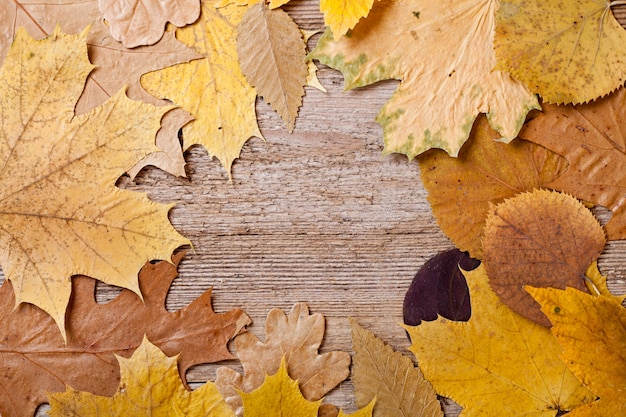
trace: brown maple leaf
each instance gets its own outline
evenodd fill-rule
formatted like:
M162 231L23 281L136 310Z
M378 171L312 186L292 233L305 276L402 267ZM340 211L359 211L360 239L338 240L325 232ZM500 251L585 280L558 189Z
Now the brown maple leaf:
M131 291L125 290L108 304L97 304L94 298L95 280L80 276L73 278L73 297L68 308L67 323L68 340L66 345L53 319L41 310L29 304L23 304L14 309L13 288L8 280L0 289L0 332L3 336L0 342L0 413L4 416L24 417L33 415L37 405L46 401L45 392L63 391L67 385L101 395L111 395L116 391L119 381L119 366L114 354L128 358L142 342L144 334L168 356L179 354L179 369L182 379L189 367L196 364L213 362L233 358L225 345L251 321L242 310L237 309L224 313L214 313L211 303L211 290L207 291L186 307L175 312L166 312L164 304L168 290L177 273L177 266L185 254L181 252L172 257L173 264L163 261L153 264L147 263L139 274L139 285L144 298L143 302Z

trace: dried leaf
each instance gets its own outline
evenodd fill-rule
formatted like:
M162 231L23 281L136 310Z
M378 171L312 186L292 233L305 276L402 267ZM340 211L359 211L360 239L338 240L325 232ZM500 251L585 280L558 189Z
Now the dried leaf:
M451 320L466 321L470 318L471 314L470 294L464 277L461 270L473 270L481 263L477 260L472 258L457 249L452 249L437 255L426 262L416 274L405 296L403 308L404 323L412 326L419 325L422 320L433 321L440 315Z
M373 416L388 417L443 417L441 406L432 387L429 382L425 380L420 370L414 366L410 359L395 351L372 333L361 327L355 320L351 319L353 347L355 351L352 380L355 387L356 403L359 408L364 406L376 398Z
M568 286L585 290L585 272L593 261L600 255L606 242L603 229L590 211L576 199L568 195L546 190L536 190L532 192L520 194L494 207L487 218L483 242L484 254L483 261L491 282L492 287L505 304L521 315L544 326L550 326L550 321L540 312L538 304L523 289L524 285L561 288Z
M611 0L502 0L497 14L495 43L497 62L496 69L509 72L534 92L539 93L546 103L584 103L608 94L621 86L626 79L626 61L622 58L626 52L626 32L611 13Z
M510 197L522 192L544 187L562 173L568 167L564 158L540 146L518 139L507 145L496 141L499 137L498 133L489 127L486 117L479 116L473 128L469 140L461 150L457 159L453 158L439 150L431 150L418 157L422 181L428 193L428 200L439 225L459 249L469 252L471 256L478 259L482 258L482 237L485 221L491 204L497 204Z
M622 295L616 296L612 294L607 285L607 278L601 274L598 268L597 261L594 261L589 267L585 273L585 283L587 290L590 294L597 295L602 295L613 299L620 304L626 299L626 295Z
M377 116L377 122L382 125L386 154L394 152L406 154L410 159L431 148L441 148L453 156L457 155L463 143L468 139L475 118L482 112L487 113L491 126L498 131L506 142L517 136L529 110L539 108L537 98L522 85L505 73L494 71L495 57L492 47L496 2L477 0L382 0L375 3L368 17L359 23L347 36L335 41L328 29L309 56L344 73L346 89L368 85L384 79L401 79L399 87Z
M51 408L49 412L50 417L79 416L89 417L94 416L104 417L109 416L169 416L173 415L195 417L225 417L234 415L217 390L214 384L208 382L193 392L186 390L181 381L177 367L177 357L168 357L145 337L130 359L117 356L121 377L118 390L112 397L99 396L69 387L63 393L52 393L48 395Z
M122 42L125 47L130 48L145 45L151 45L159 41L163 35L166 23L170 22L177 27L181 27L196 21L200 14L200 0L99 0L99 7L104 17L110 24L112 37L117 40Z
M317 76L318 66L311 60L306 61L308 73L306 80L306 85L314 88L325 93L327 92L326 88L321 84ZM305 43L306 44L312 36L320 32L321 31L315 30L301 30L302 35ZM271 2L270 7L271 9Z
M572 288L564 290L546 289L527 287L527 291L541 304L543 312L553 323L551 330L563 348L560 358L571 370L599 399L573 410L567 417L611 417L622 415L626 407L626 362L623 357L626 346L626 312L620 303L609 297L589 295Z
M320 0L320 9L324 16L324 21L334 35L334 39L338 39L342 36L346 34L348 30L353 29L360 20L368 15L373 6L374 0Z
M257 89L258 93L279 114L286 124L290 133L294 129L295 121L304 93L304 86L307 81L308 69L305 62L306 48L302 35L296 24L287 13L279 9L271 10L262 1L250 7L237 27L237 51L241 70L250 84Z
M472 299L472 316L468 322L456 322L441 318L434 322L425 322L415 327L406 326L413 344L410 349L415 355L425 377L433 386L438 394L451 398L464 408L463 417L479 417L526 416L541 417L556 416L559 411L570 410L594 398L558 358L561 348L548 329L529 321L511 310L500 301L489 285L489 280L482 265L475 270L465 273Z
M179 311L169 312L165 310L165 301L169 287L177 274L176 267L185 253L179 253L172 258L173 264L164 261L153 264L146 264L139 274L139 286L144 297L142 302L133 292L125 291L106 304L97 304L94 298L95 280L80 276L73 278L73 294L67 314L68 340L65 344L52 318L34 306L25 304L14 310L13 289L8 281L0 289L0 332L4 335L1 347L4 359L0 363L0 380L4 388L0 393L0 413L5 416L24 417L32 416L38 404L46 401L45 392L63 391L68 384L76 389L109 396L113 394L119 381L119 370L113 354L128 357L140 344L144 333L168 355L179 355L179 368L182 376L193 365L233 358L227 349L227 343L249 323L249 318L239 309L217 314L211 308L211 291L207 291L189 305Z
M1 121L4 127L0 137L0 157L3 167L0 178L3 185L0 197L0 262L7 277L13 284L17 303L33 303L51 315L65 336L64 320L71 289L70 276L82 274L140 293L136 273L150 259L168 259L174 249L190 242L174 230L167 217L171 205L153 203L144 195L115 187L116 180L139 159L156 149L153 140L163 114L171 109L132 101L121 92L90 113L74 116L74 106L82 91L86 77L93 67L87 59L86 30L78 35L65 35L59 29L43 41L35 41L20 29L0 72Z
M284 355L289 374L299 382L301 390L305 398L311 401L318 400L334 387L349 376L350 355L345 352L336 351L319 354L318 350L323 338L325 324L322 314L310 314L306 303L297 303L287 317L280 309L273 309L269 312L266 322L266 340L263 344L254 335L247 333L239 335L235 340L236 351L244 370L244 376L229 368L224 367L218 368L216 383L221 393L238 415L242 415L241 398L236 394L240 391L250 392L262 385L265 375L275 373Z
M249 7L232 5L217 9L211 1L203 1L201 18L192 25L176 30L176 38L206 58L181 64L146 74L141 77L141 84L147 91L156 96L169 99L189 112L196 119L183 128L183 149L186 150L193 145L200 144L205 147L211 156L217 157L230 175L232 163L238 156L243 145L251 136L262 137L257 125L255 109L256 90L248 84L239 67L236 45L236 28Z
M536 143L564 156L568 160L569 168L563 175L549 184L550 187L570 193L577 197L606 207L614 212L606 227L609 240L626 239L626 205L624 205L626 180L626 138L623 133L626 129L626 90L622 88L614 94L589 104L576 106L565 106L545 105L543 113L528 123L520 133L520 137Z

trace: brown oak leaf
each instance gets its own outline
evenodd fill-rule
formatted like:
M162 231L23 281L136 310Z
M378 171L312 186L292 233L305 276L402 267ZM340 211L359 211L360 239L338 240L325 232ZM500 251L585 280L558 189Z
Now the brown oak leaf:
M8 280L0 288L0 332L3 336L0 342L0 413L4 416L25 417L33 415L37 405L46 401L45 393L65 390L66 385L100 395L111 395L116 391L119 381L119 366L114 354L128 358L141 343L144 334L168 356L179 354L179 370L183 381L186 370L193 365L233 358L226 346L230 339L242 331L251 320L240 308L224 313L216 313L212 310L210 289L184 308L174 312L165 311L164 303L168 290L177 273L177 266L185 253L181 252L172 257L173 264L163 261L153 264L147 263L139 274L139 285L144 298L143 302L131 291L125 290L108 304L97 304L94 298L95 280L80 276L73 278L73 295L67 314L67 345L63 340L53 319L41 310L29 304L23 304L14 309L13 288Z
M298 380L302 393L307 400L314 401L321 399L325 394L349 376L350 355L346 352L336 351L319 354L318 351L324 335L325 321L321 314L309 314L308 306L304 303L297 303L287 317L281 309L273 309L269 312L266 322L266 341L262 342L255 336L250 333L244 333L235 338L235 347L244 371L244 376L230 368L222 367L217 370L216 384L220 392L239 417L243 412L243 403L236 390L251 392L262 385L266 375L274 375L278 370L284 355L288 372L291 378Z

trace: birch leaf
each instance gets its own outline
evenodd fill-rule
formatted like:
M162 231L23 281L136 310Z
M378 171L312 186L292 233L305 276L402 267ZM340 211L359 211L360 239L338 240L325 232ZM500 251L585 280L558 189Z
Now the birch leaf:
M443 413L435 392L429 382L425 380L420 370L414 366L410 359L395 351L381 340L358 324L355 320L351 319L352 339L355 352L352 380L355 386L356 401L357 407L364 407L376 397L376 403L373 414L374 417L402 417L406 416L419 417L443 417Z
M63 393L53 393L48 395L51 408L48 414L52 417L62 417L70 415L78 417L97 416L101 417L138 416L155 416L224 417L234 416L232 411L218 392L214 384L208 382L193 392L186 390L181 381L177 367L177 357L168 357L145 338L129 360L118 356L121 379L118 390L112 397L97 396L89 392L81 392L69 387Z
M280 309L271 309L266 321L266 341L263 343L250 333L244 333L235 338L235 347L244 370L243 376L228 367L218 368L216 383L221 393L239 416L242 412L239 391L250 392L262 385L265 375L275 373L284 355L289 374L298 381L304 397L312 401L318 400L334 387L349 376L350 355L345 352L336 351L319 354L318 350L323 339L325 323L322 314L310 314L306 303L297 303L287 317Z
M334 39L338 39L356 26L356 25L362 18L366 17L372 8L374 0L320 0L320 9L324 16L324 21L333 34Z
M495 43L497 62L496 69L509 72L532 91L540 94L546 103L585 103L610 93L623 85L626 78L626 32L611 13L611 0L502 0L497 16Z
M524 121L529 110L539 108L537 98L518 82L505 73L492 70L496 61L492 46L497 0L447 0L441 1L419 0L382 0L376 2L367 18L360 22L348 36L333 41L333 34L328 29L309 56L344 73L346 89L368 85L384 79L401 79L399 87L377 115L377 122L383 127L384 153L399 152L411 158L431 148L441 148L454 157L468 138L475 119L481 112L487 114L490 124L507 142L515 138Z
M493 289L510 308L529 319L547 327L551 324L540 311L538 305L523 289L524 284L539 287L553 287L563 289L567 286L585 290L585 272L598 257L604 248L606 241L603 229L591 212L581 203L571 196L547 190L535 190L507 200L492 209L486 221L485 232L483 241L484 253L483 261Z
M72 275L83 274L140 293L136 274L146 261L153 259L168 259L174 249L190 242L174 230L166 217L171 205L153 203L144 195L116 188L115 183L119 176L147 154L155 150L154 137L164 113L171 109L132 101L121 91L103 105L84 115L74 116L74 106L82 91L87 75L93 68L87 59L86 30L78 35L65 35L59 29L42 41L34 40L20 29L0 72L0 118L3 127L0 133L0 156L3 168L0 172L0 181L3 185L0 195L0 262L7 278L13 283L17 305L25 302L37 305L53 317L64 335L65 312L70 295Z
M233 160L237 158L244 143L252 136L263 138L257 124L255 111L256 91L247 81L240 70L236 48L236 28L249 7L245 6L230 5L217 9L211 1L202 1L201 18L192 25L176 30L176 38L205 58L180 64L146 74L141 77L141 84L149 92L158 98L166 98L179 105L193 116L195 120L183 127L183 149L186 150L193 145L199 144L205 147L210 155L218 158L230 175Z
M443 318L414 327L406 326L412 341L410 349L415 355L426 379L431 383L438 394L451 398L464 408L462 417L500 417L505 415L535 417L554 417L561 411L571 410L594 399L593 394L583 387L573 374L558 358L561 348L549 330L518 315L501 302L491 289L484 267L480 266L473 271L465 273L471 296L472 317L466 322L449 321Z
M298 110L301 105L308 74L308 69L305 62L306 52L306 47L300 31L295 23L288 14L279 9L270 10L263 1L250 7L242 19L237 29L237 52L241 69L247 80L281 117L291 133L294 128Z
M200 0L99 0L99 7L104 17L110 24L112 36L126 47L131 48L144 45L151 45L159 41L163 35L167 21L180 28L197 20L200 14Z

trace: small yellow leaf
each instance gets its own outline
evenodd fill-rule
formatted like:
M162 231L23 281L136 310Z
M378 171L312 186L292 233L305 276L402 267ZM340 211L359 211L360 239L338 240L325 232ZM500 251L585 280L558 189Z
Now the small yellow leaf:
M542 307L542 311L547 315L553 325L551 330L563 349L560 357L572 372L600 399L573 410L567 417L611 417L622 416L626 411L626 361L623 356L626 349L626 309L612 297L590 295L572 288L561 290L551 288L543 289L527 287L528 291Z
M567 411L594 399L593 395L581 385L574 375L558 358L561 348L549 330L522 317L505 306L490 288L488 277L482 265L473 271L464 272L471 293L472 315L468 322L456 322L441 318L432 322L425 322L415 327L405 326L410 335L412 343L410 349L415 355L425 377L433 386L438 394L451 398L464 408L463 417L482 417L525 416L541 417L556 416L559 410Z
M173 415L193 417L234 417L233 413L212 383L208 382L193 392L187 391L184 387L177 368L177 357L169 358L144 337L143 342L128 360L118 356L121 377L118 391L111 397L98 396L88 392L77 391L68 387L65 392L48 394L50 406L49 416L54 417L74 416L79 417L161 416L168 417Z
M593 295L602 295L611 298L613 298L616 302L621 304L626 298L626 295L616 296L611 293L607 285L607 278L601 274L600 270L599 272L597 261L594 261L587 270L585 274L585 282L588 292Z
M325 24L329 27L333 34L335 39L338 39L356 26L360 19L366 17L369 13L375 0L320 0L320 9L322 13L323 11Z
M626 32L611 13L611 0L502 0L497 16L495 40L494 44L497 58L496 69L509 72L532 91L540 94L546 103L585 103L610 93L622 85L626 79Z

